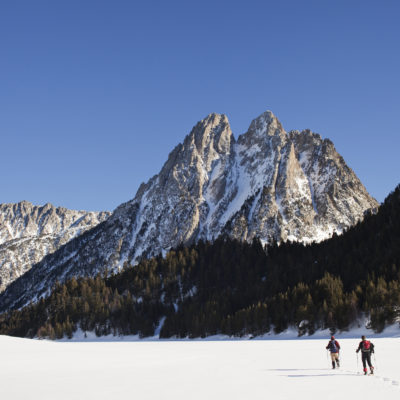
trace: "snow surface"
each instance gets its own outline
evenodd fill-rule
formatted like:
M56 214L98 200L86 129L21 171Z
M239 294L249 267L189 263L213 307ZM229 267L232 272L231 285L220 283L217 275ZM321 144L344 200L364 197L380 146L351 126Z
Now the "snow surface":
M400 394L400 372L398 356L400 349L399 328L391 334L398 337L382 337L373 339L376 350L376 376L360 376L361 362L357 367L357 356L355 352L359 339L337 336L342 348L340 369L332 371L325 348L329 338L320 339L244 340L154 341L137 341L126 339L118 341L88 341L56 342L24 339L0 336L0 398L9 400L24 399L125 399L130 398L159 400L200 399L280 399L374 399L383 398L387 400L398 399Z

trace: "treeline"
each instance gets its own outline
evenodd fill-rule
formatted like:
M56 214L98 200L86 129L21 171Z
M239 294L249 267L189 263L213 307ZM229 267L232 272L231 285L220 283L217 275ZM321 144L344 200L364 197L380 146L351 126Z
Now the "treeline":
M400 319L400 186L386 199L376 215L367 215L364 220L343 234L321 243L306 246L294 243L272 245L265 249L257 239L249 244L226 238L220 238L213 243L200 242L190 247L181 247L170 252L165 256L143 261L135 267L125 266L124 271L111 277L102 276L74 279L62 284L57 284L49 297L22 309L0 315L0 333L25 337L48 337L52 338L71 337L76 329L95 332L99 336L109 334L120 335L137 334L143 337L152 336L160 326L160 337L204 337L216 334L226 334L231 336L258 335L271 331L280 332L291 326L296 327L301 335L322 328L330 328L332 332L347 329L363 315L370 317L370 327L377 332Z

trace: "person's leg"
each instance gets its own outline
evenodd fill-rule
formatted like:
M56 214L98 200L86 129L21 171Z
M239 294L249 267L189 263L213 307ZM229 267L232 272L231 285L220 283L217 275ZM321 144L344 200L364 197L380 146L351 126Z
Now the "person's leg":
M335 353L331 353L332 368L333 369L335 369Z
M371 355L370 353L366 353L367 356L366 357L367 362L369 367L370 367L370 371L372 375L373 374L374 368L372 365L371 359Z
M367 365L366 357L366 353L362 353L362 358L363 368L364 374L367 374L367 370L366 363Z
M336 355L336 362L338 368L340 366L339 361L339 353L335 353Z

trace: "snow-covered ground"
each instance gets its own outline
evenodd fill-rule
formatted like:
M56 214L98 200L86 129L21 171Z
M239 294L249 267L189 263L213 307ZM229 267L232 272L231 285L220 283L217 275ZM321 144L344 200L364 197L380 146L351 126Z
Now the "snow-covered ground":
M7 400L22 399L39 400L134 399L174 400L185 399L228 399L268 399L308 399L400 399L400 341L399 337L374 338L376 353L376 376L360 376L361 363L357 366L356 348L359 338L342 338L338 335L338 339L342 347L341 366L340 370L331 370L325 347L329 339L264 340L230 341L133 341L55 342L23 339L0 336L0 398Z

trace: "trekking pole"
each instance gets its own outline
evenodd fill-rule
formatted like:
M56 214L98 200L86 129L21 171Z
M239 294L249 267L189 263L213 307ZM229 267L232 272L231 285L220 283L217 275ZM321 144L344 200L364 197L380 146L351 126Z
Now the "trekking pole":
M375 369L379 369L378 368L376 360L375 353L373 353L374 359Z

